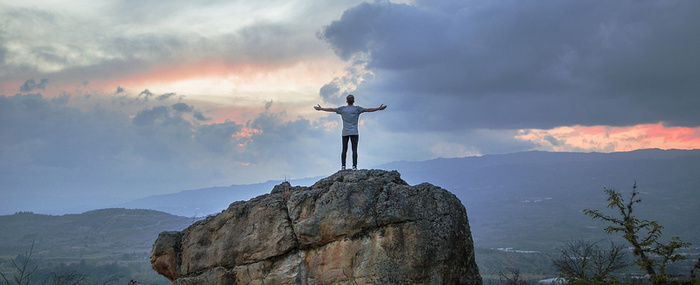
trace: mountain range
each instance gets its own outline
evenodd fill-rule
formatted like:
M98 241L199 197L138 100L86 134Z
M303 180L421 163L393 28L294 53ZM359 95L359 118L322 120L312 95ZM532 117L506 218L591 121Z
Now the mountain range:
M519 153L457 158L444 158L415 162L400 161L381 165L375 168L400 171L403 179L413 185L424 182L440 186L454 193L466 205L476 246L487 248L510 247L538 250L551 247L552 242L566 241L574 237L597 240L608 237L603 231L603 225L582 214L584 209L605 209L607 204L604 189L617 189L626 199L636 182L642 201L635 210L642 219L657 220L666 227L667 236L678 236L700 245L700 223L696 218L700 216L700 150L669 150L649 149L629 152L607 153L571 153L532 151ZM152 196L118 205L127 208L147 208L190 217L213 214L225 209L231 202L248 199L267 193L281 181L269 181L264 183L200 189L165 195ZM291 185L310 185L319 178L290 180Z
M635 213L642 219L657 220L664 228L664 240L676 235L696 245L700 245L700 175L700 150L665 150L652 149L618 153L560 153L535 151L509 154L458 158L445 158L416 162L395 162L375 167L382 169L399 171L403 179L412 185L428 182L448 190L456 195L466 207L475 245L480 248L512 248L520 250L550 250L557 245L574 238L596 241L614 237L603 233L605 225L592 220L583 214L584 208L605 210L607 203L604 189L615 189L624 193L622 197L627 198L635 182L643 202L636 204ZM148 209L156 211L111 209L91 211L78 215L51 216L22 213L0 217L0 239L8 241L0 249L0 253L23 252L32 240L52 246L39 248L67 248L83 239L88 246L79 249L89 255L93 249L99 248L98 252L117 252L147 250L160 231L182 229L196 219L222 211L235 201L245 200L270 192L273 186L284 181L269 181L257 184L225 186L183 191L173 194L152 196L116 205L121 208ZM310 185L320 178L290 180L291 185ZM114 245L124 245L120 250Z

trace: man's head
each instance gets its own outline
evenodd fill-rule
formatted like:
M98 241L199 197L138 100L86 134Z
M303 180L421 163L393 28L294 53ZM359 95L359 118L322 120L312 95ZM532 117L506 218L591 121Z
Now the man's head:
M348 105L353 105L355 100L354 96L351 94L349 94L346 98L346 103L347 101Z

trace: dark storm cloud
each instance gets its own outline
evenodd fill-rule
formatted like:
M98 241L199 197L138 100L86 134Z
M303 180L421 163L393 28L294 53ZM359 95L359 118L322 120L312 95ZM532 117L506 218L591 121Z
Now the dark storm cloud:
M672 125L699 126L700 118L695 112L700 108L700 56L696 55L700 47L700 16L700 1L661 2L651 1L483 1L420 1L415 6L382 2L364 3L346 11L340 19L325 27L318 35L332 46L338 56L346 60L366 59L366 69L373 73L373 78L359 85L357 93L382 94L381 101L395 107L393 122L406 129L523 128L549 128L565 125L627 125L662 122ZM321 94L328 94L340 90L339 79L323 87ZM399 117L422 118L407 122Z
M41 79L38 83L33 79L28 79L20 88L20 92L31 92L37 89L39 89L44 90L48 81L48 79Z

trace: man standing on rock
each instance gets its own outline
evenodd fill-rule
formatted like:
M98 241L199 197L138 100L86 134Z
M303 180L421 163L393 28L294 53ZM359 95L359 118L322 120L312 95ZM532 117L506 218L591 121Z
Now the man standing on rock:
M358 125L359 115L364 112L373 112L386 109L387 106L383 105L383 104L376 108L365 108L358 106L354 106L354 102L355 100L353 95L349 94L346 98L347 106L343 106L335 108L322 108L319 104L313 108L318 111L334 112L341 115L343 123L342 136L342 151L341 156L342 170L346 169L346 160L348 144L348 140L352 142L352 156L353 162L352 169L357 169L357 149L359 141Z

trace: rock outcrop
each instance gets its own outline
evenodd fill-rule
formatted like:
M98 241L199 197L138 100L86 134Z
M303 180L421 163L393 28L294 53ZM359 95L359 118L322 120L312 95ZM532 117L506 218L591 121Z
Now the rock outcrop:
M293 187L287 182L275 186L270 194L260 196L245 202L236 202L219 214L195 223L181 232L162 232L155 243L150 258L154 269L176 284L482 284L474 258L473 245L465 208L454 195L443 189L426 183L410 186L400 178L400 173L377 170L345 170L321 180L310 187Z

